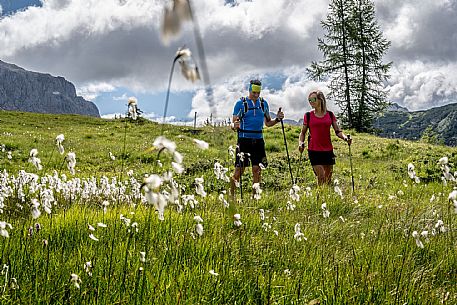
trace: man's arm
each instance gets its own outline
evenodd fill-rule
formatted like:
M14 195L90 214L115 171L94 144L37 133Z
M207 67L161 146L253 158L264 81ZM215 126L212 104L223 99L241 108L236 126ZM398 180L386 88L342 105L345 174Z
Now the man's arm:
M231 126L232 130L238 130L240 127L240 119L238 115L233 115L232 117L232 121Z
M268 128L269 127L273 126L279 122L284 118L284 114L281 109L280 107L279 109L276 117L273 121L271 118L269 114L270 113L266 113L265 118L265 124Z

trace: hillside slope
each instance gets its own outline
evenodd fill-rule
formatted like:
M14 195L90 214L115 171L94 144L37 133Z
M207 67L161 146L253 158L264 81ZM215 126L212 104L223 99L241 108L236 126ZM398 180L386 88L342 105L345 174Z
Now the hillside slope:
M457 103L434 108L424 111L411 112L399 111L389 111L375 120L374 126L378 131L377 135L384 137L398 138L414 140L420 139L426 131L436 137L445 144L451 146L457 146Z

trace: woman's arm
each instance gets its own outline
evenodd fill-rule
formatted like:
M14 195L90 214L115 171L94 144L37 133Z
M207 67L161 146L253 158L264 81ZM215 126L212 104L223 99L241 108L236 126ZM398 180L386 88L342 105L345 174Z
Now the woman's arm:
M303 125L302 129L299 136L299 144L298 148L300 152L303 152L305 145L305 140L308 129L307 125Z
M348 142L349 146L352 142L352 139L347 137L340 128L336 120L332 124L333 127L336 135L340 138L347 142Z

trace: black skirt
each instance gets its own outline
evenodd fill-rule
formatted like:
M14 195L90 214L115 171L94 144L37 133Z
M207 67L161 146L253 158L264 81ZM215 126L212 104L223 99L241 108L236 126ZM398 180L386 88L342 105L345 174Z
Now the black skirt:
M334 165L335 163L335 156L332 149L332 151L314 151L308 150L308 155L312 166L313 165Z

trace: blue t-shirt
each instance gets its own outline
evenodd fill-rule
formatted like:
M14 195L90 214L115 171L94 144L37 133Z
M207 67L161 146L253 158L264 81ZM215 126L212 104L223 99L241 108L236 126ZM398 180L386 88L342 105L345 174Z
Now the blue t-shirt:
M248 104L248 111L244 114L244 107L243 102L241 99L237 101L234 107L233 114L240 117L243 116L240 122L240 130L263 131L264 119L264 113L262 110L260 98L258 98L255 104L249 98L245 98ZM261 133L239 132L239 137L244 138L254 138L258 139L263 138L263 134ZM269 114L269 106L265 99L264 104L265 113Z

